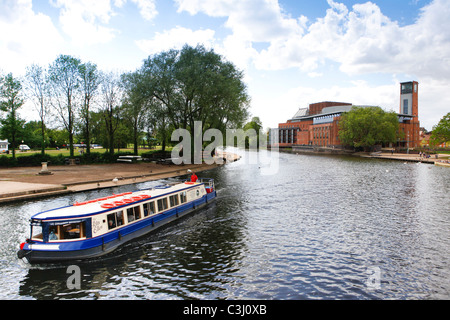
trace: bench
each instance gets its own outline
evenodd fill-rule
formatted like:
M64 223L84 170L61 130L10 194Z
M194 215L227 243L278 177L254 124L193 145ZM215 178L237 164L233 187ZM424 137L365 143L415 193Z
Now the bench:
M129 155L131 156L119 156L119 159L118 157L117 162L127 162L131 163L133 162L142 161L142 160L141 156L133 156Z
M79 165L80 163L80 159L78 158L65 158L65 160L64 160L66 165Z

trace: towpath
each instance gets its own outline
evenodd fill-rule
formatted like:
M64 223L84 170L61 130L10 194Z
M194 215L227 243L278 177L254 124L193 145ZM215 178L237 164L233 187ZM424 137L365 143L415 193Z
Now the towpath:
M435 162L436 161L449 158L449 154L438 154L437 157L433 154L428 158L419 156L419 154L409 154L393 153L389 153L383 152L383 153L361 154L360 155L360 156L365 157L382 159L391 160L405 161L414 162L420 162L434 164Z
M49 175L40 175L42 167L32 167L0 168L0 204L5 202L18 201L33 198L85 191L156 180L188 174L188 168L196 173L217 167L220 164L200 164L180 165L148 163L126 163L83 165L48 166ZM239 156L224 153L223 156L230 162L238 160Z

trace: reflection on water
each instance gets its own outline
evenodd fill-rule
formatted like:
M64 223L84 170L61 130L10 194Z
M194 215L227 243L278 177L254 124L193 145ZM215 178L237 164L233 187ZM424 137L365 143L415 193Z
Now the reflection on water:
M450 264L448 251L450 247L450 220L449 213L450 169L431 165L362 159L356 158L280 154L278 170L273 176L262 173L269 153L252 154L242 151L243 158L239 161L201 174L215 179L219 199L205 209L124 246L119 250L105 257L77 264L81 270L81 289L67 289L67 265L28 266L16 259L17 246L28 234L28 218L38 211L109 194L153 186L161 182L152 182L17 204L3 205L0 209L1 256L0 297L6 299L301 299L450 299ZM259 159L257 163L248 160L250 156Z

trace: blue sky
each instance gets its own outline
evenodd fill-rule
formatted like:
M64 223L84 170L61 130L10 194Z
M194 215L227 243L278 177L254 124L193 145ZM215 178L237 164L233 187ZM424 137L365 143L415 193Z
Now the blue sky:
M387 110L399 111L399 82L414 80L419 81L419 118L421 125L430 130L450 109L450 28L446 28L450 14L450 0L376 0L372 1L340 0L94 0L0 0L0 30L9 30L0 34L0 72L22 76L27 66L36 63L46 67L60 54L67 54L95 63L103 70L131 71L137 69L149 55L173 48L180 48L186 43L194 46L199 43L213 49L244 71L249 94L252 100L250 114L260 117L265 128L274 127L292 117L298 109L319 101L337 101L380 106ZM33 112L26 112L28 118L33 116Z

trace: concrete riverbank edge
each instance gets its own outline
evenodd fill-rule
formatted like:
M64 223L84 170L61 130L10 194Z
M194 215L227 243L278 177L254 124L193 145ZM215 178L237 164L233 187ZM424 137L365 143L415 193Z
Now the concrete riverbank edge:
M239 156L232 154L228 154L225 158L228 160L222 164L215 163L211 164L172 165L141 163L134 164L126 163L90 165L64 166L48 167L49 171L54 174L48 175L39 175L41 167L36 167L0 169L0 204L74 193L114 187L118 186L170 178L186 175L188 174L188 169L197 173L215 168L222 165L239 160Z
M315 155L333 155L340 156L344 155L364 158L377 159L396 161L424 163L429 164L435 164L435 163L443 160L446 161L450 158L450 154L442 154L432 155L428 158L423 157L418 154L390 153L384 152L377 152L373 153L363 152L354 152L338 149L329 148L305 147L307 148L302 147L302 148L291 149L293 150L285 149L287 150L280 149L280 152L288 153L292 154Z
M110 188L123 185L145 182L174 177L187 174L185 171L191 167L186 167L186 170L174 170L145 175L127 176L118 178L116 182L114 182L110 179L106 180L94 180L83 182L78 182L71 184L62 183L61 185L43 184L31 183L12 181L1 181L0 192L0 203L19 201L30 199L40 198L71 193L95 190L97 189ZM211 169L219 165L207 165L209 166L191 168L197 172ZM15 190L14 193L10 191Z

